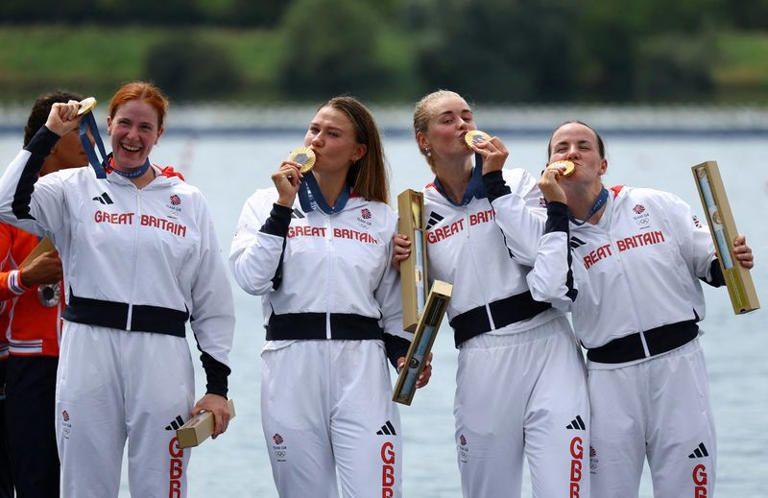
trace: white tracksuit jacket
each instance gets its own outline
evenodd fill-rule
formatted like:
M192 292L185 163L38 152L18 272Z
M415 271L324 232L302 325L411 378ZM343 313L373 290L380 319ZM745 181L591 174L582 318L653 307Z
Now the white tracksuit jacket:
M540 193L533 177L524 169L506 169L502 172L490 175L499 186L488 198L474 196L466 205L458 206L449 201L433 182L425 187L424 194L427 246L429 261L429 279L450 282L455 287L446 313L455 332L456 345L480 333L509 334L529 329L563 314L544 303L536 303L530 297L525 277L534 261L540 235L543 231L546 213L540 203ZM483 323L472 320L462 321L461 315L479 307L485 307L487 320ZM489 178L481 179L479 165L474 171L466 195L471 196ZM507 320L514 320L507 326L494 322L494 314L512 313ZM501 305L498 310L491 304L512 296L521 296L514 304Z
M278 196L275 188L256 191L248 200L243 209L230 253L230 262L236 281L248 293L262 296L263 314L267 325L274 315L305 314L326 314L323 339L372 339L367 336L356 337L354 330L342 325L335 330L332 314L354 315L377 320L385 336L398 337L410 342L410 334L402 330L402 317L399 274L391 265L392 240L397 220L396 215L388 205L352 196L341 212L326 216L320 209L303 211L298 194L292 211L278 206L284 212L285 228L276 232L270 216ZM297 336L268 336L268 340L316 339L321 337L304 337L296 330Z
M67 302L69 306L73 297L124 304L118 314L104 306L113 328L150 331L165 324L136 323L135 306L163 307L171 317L174 329L159 332L177 336L180 319L187 313L210 375L216 376L214 390L226 395L226 373L234 328L233 302L221 259L212 221L205 200L199 190L175 177L160 176L140 191L127 179L113 173L105 180L98 180L90 167L63 170L38 179L37 172L59 137L46 129L39 133L8 167L0 182L0 219L29 232L50 237L59 251L67 284ZM84 310L82 320L71 315L78 308L65 312L64 319L86 323L100 312L97 308Z
M690 207L675 195L651 189L618 186L610 190L604 214L597 224L570 225L570 241L566 240L568 224L564 210L558 214L560 229L552 228L542 239L535 268L527 277L532 293L537 299L552 301L556 307L572 311L575 332L586 349L593 349L630 334L680 322L703 320L705 312L703 295L699 279L710 281L719 273L710 232L692 213ZM568 264L569 245L573 263L570 270ZM566 280L572 269L572 286ZM574 301L572 288L578 293Z

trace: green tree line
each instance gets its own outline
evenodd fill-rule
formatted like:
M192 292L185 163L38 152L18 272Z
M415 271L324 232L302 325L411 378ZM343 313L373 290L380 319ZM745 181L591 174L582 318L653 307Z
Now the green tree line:
M768 101L768 0L626 0L622 2L549 0L295 0L286 3L272 0L36 0L4 0L0 5L0 36L14 24L39 24L36 33L53 23L70 38L93 36L92 26L107 26L104 43L82 48L94 59L112 65L125 61L133 71L115 72L112 67L83 69L82 81L110 86L120 73L129 78L152 78L177 99L315 100L335 93L350 93L378 100L411 100L437 87L455 89L478 101L525 102ZM55 82L42 77L27 81L18 56L4 54L34 40L22 39L0 44L0 88L8 96ZM151 26L131 30L139 39L119 36L125 26ZM133 51L111 44L134 44ZM79 81L75 75L61 83Z

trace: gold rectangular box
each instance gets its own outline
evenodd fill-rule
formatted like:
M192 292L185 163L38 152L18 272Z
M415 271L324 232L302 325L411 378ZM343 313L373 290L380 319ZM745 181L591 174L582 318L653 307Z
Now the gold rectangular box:
M733 253L733 241L738 233L717 163L713 161L708 161L691 167L693 174L705 212L722 272L724 276L734 312L739 315L758 309L760 305L750 272L739 264Z
M186 448L198 446L213 434L214 424L214 418L212 412L203 412L189 420L181 427L176 431L179 448ZM231 414L230 420L235 417L235 410L233 400L229 398L228 403Z
M434 282L427 299L423 314L417 325L415 334L406 357L405 363L398 377L393 394L393 401L410 406L414 396L416 382L424 367L429 356L452 293L452 285L438 280Z
M410 256L405 260L401 262L400 268L402 291L403 315L403 329L412 332L416 330L421 310L425 306L427 295L427 257L426 236L423 209L423 193L408 189L398 195L398 232L407 236L412 243Z

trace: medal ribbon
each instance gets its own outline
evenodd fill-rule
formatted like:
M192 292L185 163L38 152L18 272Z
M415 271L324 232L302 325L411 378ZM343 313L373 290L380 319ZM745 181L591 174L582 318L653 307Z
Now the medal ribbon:
M114 167L114 158L111 154L109 160L110 167L110 171L120 175L127 178L135 178L139 177L145 173L149 169L150 165L149 157L142 166L133 169L129 171L122 171Z
M87 154L90 164L93 168L98 178L102 179L106 178L106 171L103 165L107 160L107 155L94 117L92 112L88 112L82 118L79 127L79 134L83 149ZM87 133L89 129L102 158L100 161L93 146L89 139Z
M585 224L596 213L604 206L608 199L608 190L603 186L597 198L588 213L586 217L583 221L578 220L572 216L569 215L569 220L578 226Z
M303 211L308 212L312 211L318 206L323 213L330 215L341 212L344 208L350 196L350 187L346 184L333 207L329 206L324 198L316 179L311 172L308 174L304 175L302 183L299 192L299 199Z

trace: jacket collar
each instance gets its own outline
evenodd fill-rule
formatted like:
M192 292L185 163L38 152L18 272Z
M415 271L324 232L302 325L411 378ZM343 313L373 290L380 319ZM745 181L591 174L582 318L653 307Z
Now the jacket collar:
M330 215L342 212L351 198L357 197L351 190L350 185L345 185L341 193L333 206L330 206L325 199L314 175L311 173L305 175L299 189L298 196L302 210L306 213L313 211L317 209L325 214Z
M461 203L457 204L453 199L446 194L444 189L436 176L433 183L436 190L451 204L455 206L465 206L471 202L474 198L481 199L487 198L487 196L482 177L482 158L479 154L475 154L475 165L473 168L469 182L463 196Z

